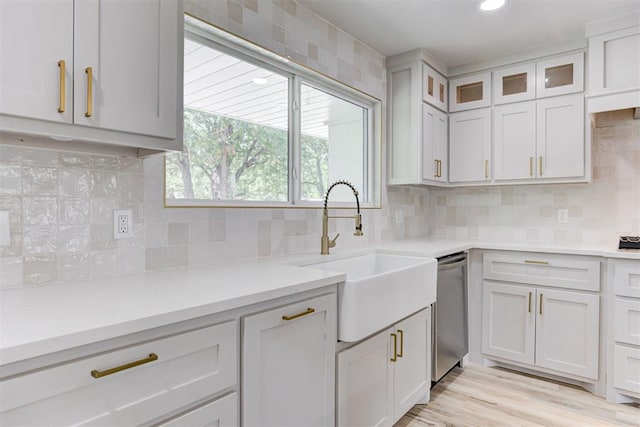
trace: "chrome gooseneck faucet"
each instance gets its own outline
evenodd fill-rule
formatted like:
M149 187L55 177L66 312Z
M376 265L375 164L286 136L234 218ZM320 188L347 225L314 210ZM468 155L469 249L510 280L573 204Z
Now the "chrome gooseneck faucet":
M340 180L331 184L326 193L324 201L324 206L322 220L321 255L329 255L329 249L335 247L337 238L339 237L339 233L332 239L329 238L328 233L328 222L329 218L351 218L355 219L355 227L354 236L363 236L358 192L352 184L346 181ZM333 188L338 185L346 185L352 190L356 200L357 212L355 216L328 216L328 201L329 195Z

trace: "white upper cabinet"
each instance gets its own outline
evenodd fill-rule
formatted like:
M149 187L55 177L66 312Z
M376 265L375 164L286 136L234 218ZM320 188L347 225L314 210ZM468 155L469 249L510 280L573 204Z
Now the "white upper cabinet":
M178 13L177 1L139 0L133 2L124 0L85 0L75 2L75 60L74 123L83 125L170 138L176 137L177 70L175 64L178 53L176 17ZM92 75L91 82L87 72L90 68Z
M536 140L538 163L538 178L562 178L581 177L585 175L584 99L582 93L578 94L552 98L537 101L537 127Z
M478 108L487 107L491 105L491 71L453 79L450 80L449 105L449 111L454 112Z
M539 61L536 64L537 75L536 80L536 97L540 98L580 92L584 91L584 54L580 52L572 54L556 57Z
M0 1L0 49L2 56L0 63L0 113L66 123L72 123L73 65L73 0L45 1ZM17 46L18 39L21 43Z
M424 103L422 107L423 113L423 142L422 146L423 158L422 164L424 181L436 181L447 182L448 171L447 140L447 115L444 113Z
M494 108L494 176L496 180L530 179L537 177L535 164L536 158L536 105L534 101L499 106Z
M428 103L443 111L447 112L448 106L447 82L446 78L429 66L423 63L423 101Z
M636 107L640 107L640 14L632 14L627 16L586 26L589 39L589 61L588 112L591 113Z
M487 182L491 180L491 108L486 108L450 114L449 171L449 183Z
M164 150L181 148L181 114L183 17L179 0L139 0L134 2L122 0L55 0L0 1L0 41L2 52L0 67L0 130L16 134L60 137L66 140L101 142L123 146Z
M516 66L495 70L493 73L493 99L495 105L513 102L531 100L535 98L535 84L536 78L535 63L529 63Z

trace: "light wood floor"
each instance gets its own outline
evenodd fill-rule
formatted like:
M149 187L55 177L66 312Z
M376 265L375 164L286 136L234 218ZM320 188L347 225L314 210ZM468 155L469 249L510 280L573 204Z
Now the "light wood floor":
M457 367L441 380L431 391L431 402L427 405L416 405L394 427L455 426L577 426L583 427L600 426L640 426L640 409L636 405L611 403L580 388L500 368L487 368L477 365L468 365L463 369Z

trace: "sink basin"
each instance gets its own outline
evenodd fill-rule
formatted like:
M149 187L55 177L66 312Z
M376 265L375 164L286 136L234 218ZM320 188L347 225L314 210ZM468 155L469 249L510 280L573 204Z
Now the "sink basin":
M436 300L437 261L432 258L375 253L325 261L307 265L308 267L345 273L347 277L345 283L339 287L339 303L338 336L340 341L354 342L393 324L399 320L428 306Z

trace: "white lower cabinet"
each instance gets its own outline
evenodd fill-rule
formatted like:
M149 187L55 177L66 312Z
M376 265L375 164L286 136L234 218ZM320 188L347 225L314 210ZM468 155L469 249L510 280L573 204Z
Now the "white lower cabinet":
M242 362L242 425L247 426L326 426L334 424L335 371L335 348L337 332L337 303L336 294L328 294L247 316L243 319Z
M613 386L620 393L640 399L640 260L630 260L610 259L609 264L612 274L614 291L615 295L613 299L613 315L609 317L613 322Z
M216 394L235 386L237 377L237 322L233 320L227 322L118 349L71 361L0 381L0 426L37 425L59 426L64 425L135 425L167 422L171 425L181 425L180 418L189 420L188 425L204 425L217 418L230 420L227 425L234 425L232 417L237 415L237 395L233 393L224 398L224 402L215 400L206 406L195 408L196 403L214 399Z
M498 283L484 282L483 289L483 354L508 362L513 362L548 369L558 373L593 380L598 380L599 328L599 296L587 293Z
M391 426L397 421L416 403L426 403L429 397L431 356L430 340L431 328L430 307L358 344L337 354L338 383L337 388L337 426Z
M209 427L213 426L220 427L233 427L239 425L238 420L238 401L237 392L233 392L212 402L206 404L185 414L179 416L159 425L163 427L178 427L182 426L197 427Z

